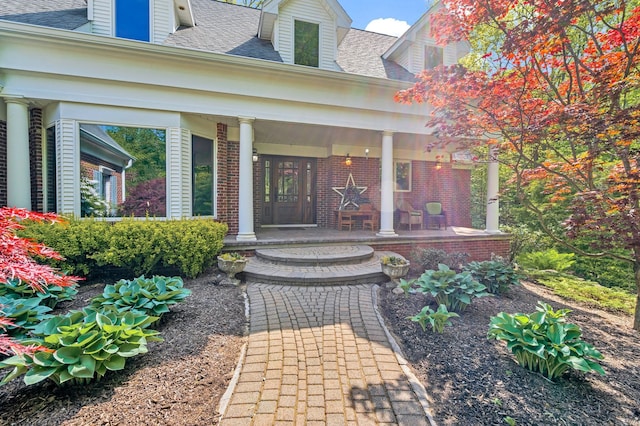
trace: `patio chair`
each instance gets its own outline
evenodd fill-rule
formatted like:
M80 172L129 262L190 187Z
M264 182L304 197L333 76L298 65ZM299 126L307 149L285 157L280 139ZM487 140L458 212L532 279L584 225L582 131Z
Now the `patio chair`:
M370 213L371 216L363 217L362 224L363 230L369 229L373 231L379 229L379 212L370 204L362 204L360 207L360 211Z
M339 229L342 230L347 229L350 231L355 225L355 218L351 215L352 211L346 210L341 210L339 213Z
M430 229L433 222L438 226L439 230L443 224L446 231L447 225L446 212L442 208L442 204L439 202L428 202L425 204L426 220L426 225L427 229Z
M399 221L400 225L407 225L410 231L414 225L419 225L420 229L423 229L423 212L414 208L408 201L402 201L398 204L397 208L399 211Z

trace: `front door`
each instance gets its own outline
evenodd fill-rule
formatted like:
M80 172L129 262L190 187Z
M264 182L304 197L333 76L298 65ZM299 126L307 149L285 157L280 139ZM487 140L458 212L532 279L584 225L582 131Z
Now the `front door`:
M264 198L263 202L262 223L266 225L315 224L316 163L315 159L295 157L263 156L262 161Z

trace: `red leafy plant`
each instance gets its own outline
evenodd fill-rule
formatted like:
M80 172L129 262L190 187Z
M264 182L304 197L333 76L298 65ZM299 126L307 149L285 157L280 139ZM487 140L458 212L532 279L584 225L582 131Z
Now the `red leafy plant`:
M52 213L38 213L23 209L4 207L0 209L0 285L10 279L17 279L22 281L38 291L43 291L50 285L65 287L75 284L80 278L72 276L66 276L50 266L38 264L35 258L39 257L63 260L62 256L48 247L29 239L17 236L16 232L24 228L23 221L46 222L50 223L61 222L61 218ZM31 353L45 348L23 345L6 334L6 327L12 324L10 320L4 317L0 305L0 354L23 353Z

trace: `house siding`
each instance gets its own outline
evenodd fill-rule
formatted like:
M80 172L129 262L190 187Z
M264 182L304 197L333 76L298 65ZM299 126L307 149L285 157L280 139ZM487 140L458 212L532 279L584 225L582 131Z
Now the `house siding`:
M0 121L0 206L7 206L7 166L6 168L7 160L7 126L5 121Z
M336 70L337 66L335 62L336 58L337 41L336 34L336 24L335 20L328 12L322 4L322 0L300 0L288 2L279 13L278 18L278 40L279 52L284 62L294 64L294 20L301 20L320 24L319 45L319 68L324 69Z
M173 1L167 0L154 0L152 9L153 15L151 26L152 33L151 42L153 43L162 44L174 29L172 18L174 16Z
M75 120L61 119L56 122L56 167L58 171L57 190L57 200L58 212L64 214L74 214L80 217L80 205L79 201L80 185L79 181L80 171L79 147L76 142L78 139L78 124ZM78 202L76 204L76 198L78 198Z
M92 33L100 35L109 36L113 36L113 27L112 23L113 15L113 0L93 0L93 12Z

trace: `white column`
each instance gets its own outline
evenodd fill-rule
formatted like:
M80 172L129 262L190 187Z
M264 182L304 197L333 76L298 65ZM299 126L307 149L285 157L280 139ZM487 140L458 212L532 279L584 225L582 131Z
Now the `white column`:
M28 103L21 99L6 98L5 101L7 106L7 206L31 209L31 189L30 166L29 137L29 126Z
M394 230L393 225L394 204L393 197L393 132L389 130L384 130L382 138L381 171L381 219L380 224L381 228L376 235L383 237L390 237L397 236Z
M489 157L487 175L487 195L486 218L486 227L485 231L488 233L495 234L500 233L499 226L499 203L498 199L499 191L499 164L497 160L498 152L498 148L494 146L489 149Z
M254 118L248 117L238 117L240 128L239 164L238 201L238 233L236 239L239 241L253 241L257 240L254 230L253 205L253 167L252 154L253 132L253 124Z

